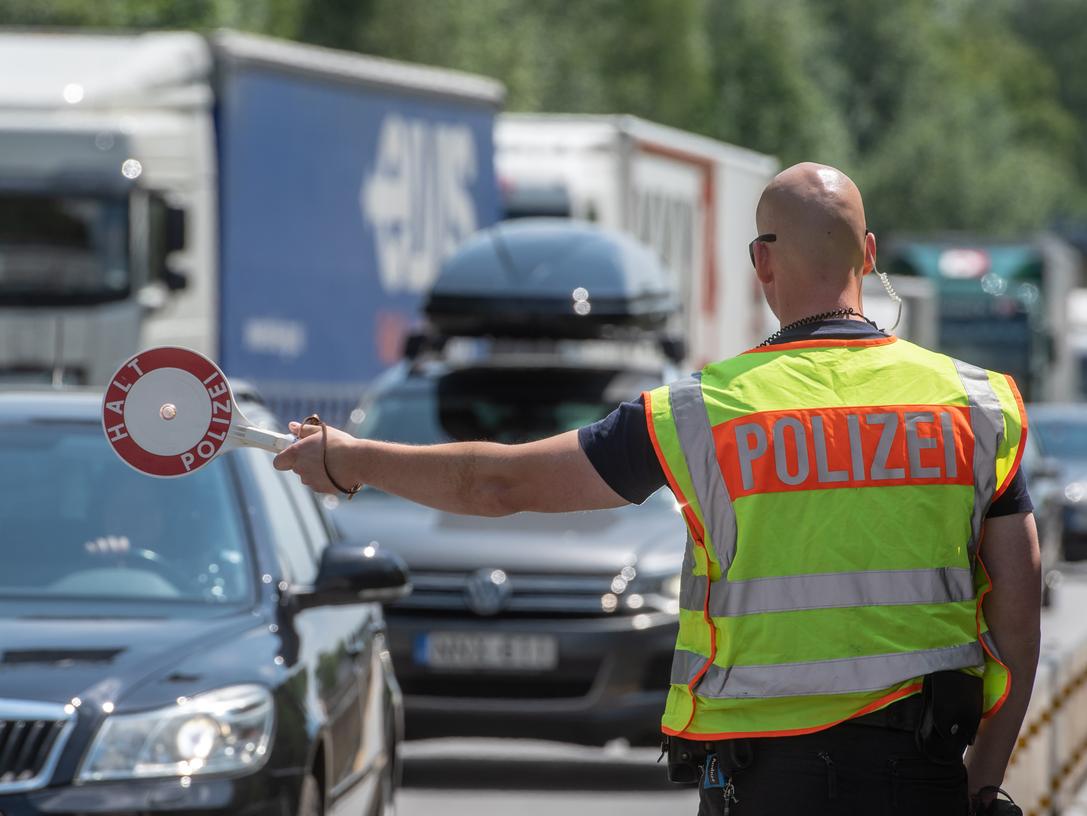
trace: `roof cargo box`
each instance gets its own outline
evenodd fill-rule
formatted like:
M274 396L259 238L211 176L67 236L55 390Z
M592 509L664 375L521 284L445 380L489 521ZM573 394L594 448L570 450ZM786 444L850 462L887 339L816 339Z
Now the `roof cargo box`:
M446 260L432 289L425 312L436 331L446 336L496 336L585 338L618 336L624 329L662 331L679 306L671 275L652 251L622 233L564 219L537 218L500 223L474 235Z

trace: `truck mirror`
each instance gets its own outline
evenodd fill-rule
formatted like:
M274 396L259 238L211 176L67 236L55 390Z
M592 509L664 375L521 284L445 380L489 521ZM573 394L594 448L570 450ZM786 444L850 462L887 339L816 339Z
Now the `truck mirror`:
M171 206L163 195L153 191L150 195L150 213L152 226L150 279L160 281L168 291L178 291L186 288L188 282L186 274L173 268L169 260L171 255L186 248L186 213L184 209Z
M164 267L161 273L163 283L169 291L178 291L186 288L188 284L188 277L184 272L180 272L170 267L168 262Z
M668 359L677 364L681 363L687 354L686 341L682 336L667 336L660 339L660 347L662 352Z
M184 210L167 205L165 209L164 240L164 249L167 254L184 249L186 241L186 214Z

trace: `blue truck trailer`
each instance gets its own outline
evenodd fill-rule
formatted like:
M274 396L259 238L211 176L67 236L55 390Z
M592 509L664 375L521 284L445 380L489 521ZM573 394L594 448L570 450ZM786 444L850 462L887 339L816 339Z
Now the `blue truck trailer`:
M500 83L480 77L237 33L154 32L132 35L14 32L0 33L0 377L101 384L121 359L147 345L180 344L214 357L232 378L248 379L283 413L319 410L338 420L368 380L397 358L441 262L465 237L497 220L499 204L493 164L493 123L505 93Z

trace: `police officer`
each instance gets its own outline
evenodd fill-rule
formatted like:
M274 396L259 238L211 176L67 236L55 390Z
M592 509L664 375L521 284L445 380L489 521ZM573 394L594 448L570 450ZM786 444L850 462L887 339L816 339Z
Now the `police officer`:
M594 425L530 444L458 443L417 447L354 439L335 430L291 425L303 438L275 460L319 492L361 483L450 512L494 516L524 511L560 512L607 508L640 501L667 483L680 503L689 534L681 588L680 628L663 722L673 777L699 782L702 814L962 814L986 811L1000 784L1029 700L1039 648L1039 556L1032 507L1018 469L1027 428L1022 403L1013 380L886 335L862 315L862 278L876 268L876 238L866 230L861 195L851 180L835 168L807 163L786 169L766 187L756 211L758 234L749 247L755 274L782 328L758 347L628 403Z

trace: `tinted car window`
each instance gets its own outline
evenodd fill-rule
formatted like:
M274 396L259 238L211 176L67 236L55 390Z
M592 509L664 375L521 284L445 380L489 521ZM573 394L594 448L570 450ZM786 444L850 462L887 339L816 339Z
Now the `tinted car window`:
M409 381L382 394L367 406L365 416L353 431L359 437L418 444L449 441L482 440L510 443L531 441L588 425L608 414L620 400L630 398L639 392L641 383L634 383L626 376L610 370L557 369L553 370L474 368L455 371L440 377Z
M311 584L316 577L317 564L295 506L289 494L284 480L271 464L272 455L262 451L250 451L255 465L251 470L264 501L264 511L267 517L267 527L271 534L276 552L291 579L300 584Z
M250 554L238 510L238 495L226 460L217 461L183 479L155 479L139 474L122 463L106 444L99 425L0 425L0 556L0 595L124 599L166 599L216 604L244 602L252 597Z
M317 508L313 493L293 474L281 473L298 514L301 523L307 535L311 550L319 561L322 552L329 542L330 533L320 512Z

